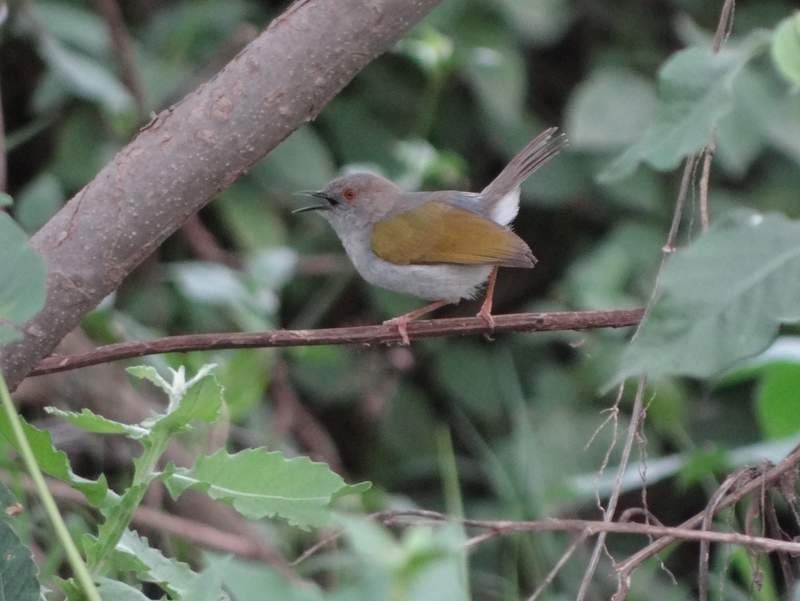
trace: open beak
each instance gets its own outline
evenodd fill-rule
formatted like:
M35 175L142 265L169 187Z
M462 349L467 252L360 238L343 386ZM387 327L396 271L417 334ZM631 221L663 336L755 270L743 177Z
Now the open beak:
M324 210L330 210L335 203L336 202L323 192L317 191L303 191L297 193L298 195L309 196L327 201L327 204L320 204L303 207L293 210L291 214L295 214L309 211Z

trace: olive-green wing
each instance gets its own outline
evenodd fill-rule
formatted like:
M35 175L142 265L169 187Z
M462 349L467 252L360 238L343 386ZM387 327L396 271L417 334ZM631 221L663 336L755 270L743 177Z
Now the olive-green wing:
M393 264L429 264L442 263L472 265L494 265L510 267L534 267L535 260L530 249L525 242L511 231L477 214L440 201L430 201L415 208L388 218L374 225L371 241L372 250L377 256Z

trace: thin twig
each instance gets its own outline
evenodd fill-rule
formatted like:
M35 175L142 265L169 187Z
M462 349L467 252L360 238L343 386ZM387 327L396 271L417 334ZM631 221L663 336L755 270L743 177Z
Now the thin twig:
M697 162L697 157L693 155L685 160L683 171L679 190L673 214L673 217L668 235L667 240L662 250L665 257L675 251L678 233L683 214L683 210L693 177ZM659 287L656 284L654 291ZM662 257L662 264L664 259Z
M781 527L778 520L773 499L770 498L764 509L765 513L766 521L772 533L771 538L777 538L786 539L787 535ZM796 578L792 564L786 553L778 552L778 557L786 590L789 590L794 585Z
M716 148L716 132L714 128L710 134L710 141L701 152L702 158L702 173L699 186L699 206L702 233L708 232L710 220L708 196L711 164ZM735 0L726 0L723 6L712 44L712 49L715 54L720 52L721 48L730 36L733 30L735 7Z
M721 511L735 504L748 495L764 486L768 486L778 481L788 472L796 470L800 459L800 446L798 446L779 463L759 476L743 484L735 491L726 496L717 506L716 511ZM636 553L614 567L620 577L628 577L642 563L676 541L668 535L641 549ZM678 525L677 529L684 529L695 528L701 524L706 514L705 510Z
M712 48L715 53L719 52L722 46L730 36L732 32L734 22L735 6L735 0L726 0L723 6L717 28L713 39Z
M777 552L800 553L800 542L788 541L744 534L737 532L722 532L710 530L694 530L693 526L685 527L685 523L678 527L630 522L551 518L532 521L458 519L439 512L422 509L388 510L375 513L368 516L387 526L398 526L408 524L418 524L457 523L465 527L490 531L491 536L481 537L482 542L498 536L520 533L555 532L574 532L579 534L578 542L587 537L603 533L640 535L657 539L655 544L667 539L667 545L676 540L693 541L706 541L728 544L737 544L771 553ZM302 553L291 565L295 566L342 536L343 531L339 530L327 536ZM701 513L697 522L702 519Z
M634 440L639 429L639 421L643 418L644 394L646 383L646 376L640 376L635 394L634 405L632 410L631 423L629 424L613 488L603 518L603 523L609 523L613 520L621 493L623 477L627 467ZM597 567L601 554L605 547L606 531L600 533L596 541L589 564L583 576L576 600L581 601L585 598Z
M108 27L113 48L121 67L123 81L133 97L140 115L145 117L147 110L144 89L141 76L135 58L133 44L117 0L94 0L95 5L105 20Z
M535 601L552 582L563 567L572 556L579 546L583 544L588 537L588 531L583 531L569 546L540 584L528 598L527 601Z
M712 131L712 139L702 152L703 158L702 170L699 188L699 203L700 211L701 229L703 233L708 231L710 224L709 204L708 195L709 191L710 169L716 146L714 140L715 135Z
M42 360L29 375L40 375L75 369L122 359L172 352L183 352L200 350L328 345L401 343L401 338L396 327L389 325L375 325L311 330L281 330L252 333L234 332L175 336L147 341L135 341L106 345L87 353L64 356L53 355ZM512 314L495 316L494 332L552 331L628 327L638 323L643 313L642 309L624 310ZM475 317L462 317L411 322L408 327L409 337L414 340L455 335L486 334L493 333L482 319Z
M736 471L737 472L728 476L724 482L718 487L706 507L701 524L701 530L710 530L714 515L718 512L719 505L731 489L745 476L749 474L749 469ZM710 547L708 541L703 541L700 545L699 558L698 581L698 597L699 601L706 601L707 597L707 585L709 565Z
M603 533L630 534L656 537L660 540L667 537L690 541L709 541L719 543L738 544L772 553L780 551L795 553L800 552L800 542L786 541L734 532L722 532L710 530L697 530L681 526L675 527L629 522L553 518L531 521L456 519L438 512L427 510L388 510L372 516L386 524L420 523L455 522L467 527L491 530L503 535L507 534L531 532L552 532L556 531L586 533L590 536Z

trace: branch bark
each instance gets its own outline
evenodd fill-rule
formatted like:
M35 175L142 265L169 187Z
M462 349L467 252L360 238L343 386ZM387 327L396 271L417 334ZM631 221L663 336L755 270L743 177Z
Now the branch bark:
M303 123L312 120L332 97L348 83L360 69L393 44L407 30L438 4L439 0L371 0L367 5L361 0L297 0L211 80L153 119L109 164L32 238L30 245L44 257L48 270L46 307L24 327L24 339L1 348L0 367L12 388L94 307L177 228Z
M46 357L29 374L41 375L80 368L122 359L172 352L237 348L400 343L401 338L395 325L374 325L310 330L282 330L250 333L238 332L181 335L146 341L136 341L106 345L89 352L72 355ZM625 327L635 325L642 319L643 309L625 310L535 313L495 315L495 330L490 330L484 321L478 317L453 318L417 321L408 325L408 336L415 340L453 335L486 334L503 332L578 330Z

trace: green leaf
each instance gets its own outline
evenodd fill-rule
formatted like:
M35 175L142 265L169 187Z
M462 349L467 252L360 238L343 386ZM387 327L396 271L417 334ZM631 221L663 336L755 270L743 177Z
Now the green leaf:
M191 469L171 467L164 475L164 480L171 494L176 497L191 488L202 490L215 499L227 502L245 516L252 519L279 516L300 527L326 525L329 520L329 507L333 498L347 488L346 483L325 464L314 462L304 457L286 459L280 452L268 452L262 448L243 450L233 455L221 450L209 456L202 456Z
M114 554L128 556L132 566L138 563L143 569L136 570L138 578L142 581L156 583L174 598L194 599L187 594L196 586L199 576L186 564L164 556L160 550L150 546L147 539L130 530L126 530L117 545Z
M323 141L309 125L295 131L264 159L255 165L251 171L254 178L267 190L279 190L283 192L322 188L336 174L336 167L330 152Z
M139 439L147 435L149 431L139 426L126 424L109 419L94 413L86 407L80 412L67 411L52 407L46 407L45 410L48 414L57 416L67 421L76 427L88 432L103 434L122 434L134 439Z
M4 483L0 482L0 520L5 519L9 516L8 509L18 505L17 500Z
M32 233L36 231L54 215L62 205L65 199L65 195L59 180L50 173L46 172L41 174L25 186L17 195L17 202L14 214L19 223L27 232Z
M183 598L189 601L230 601L230 598L226 592L222 590L223 584L223 575L219 570L213 569L206 569L199 574L187 591ZM235 599L244 601L251 598L259 598L256 596L248 597L238 596ZM283 595L276 597L282 600L290 601L289 597ZM262 589L258 591L258 595L262 597L266 590Z
M8 194L4 192L0 192L0 207L9 207L13 205L13 198Z
M45 264L41 257L27 246L26 236L7 214L0 212L0 290L0 345L20 337L16 326L21 325L36 314L44 306L45 296Z
M309 581L303 586L298 586L276 571L263 563L247 561L209 554L206 558L208 568L200 577L204 578L207 573L215 574L222 582L225 588L235 600L240 601L272 600L277 601L320 601L327 599L313 583ZM186 600L194 601L197 597L187 595Z
M7 520L0 519L0 571L0 599L18 601L39 601L42 597L41 587L38 581L38 569L33 559L31 552L20 540Z
M659 72L659 96L660 102L652 123L644 132L640 140L629 148L600 175L600 180L609 181L629 176L643 161L661 171L675 168L681 159L698 151L708 142L711 133L721 118L730 113L733 107L733 85L741 69L760 47L763 35L759 32L751 36L748 43L741 44L734 49L725 49L715 54L710 47L692 47L678 52L667 61Z
M168 394L171 392L171 386L158 372L155 368L150 366L141 365L126 368L126 371L131 375L137 378L149 381L156 386Z
M458 44L456 48L456 60L463 75L474 91L478 103L488 118L488 127L490 131L496 126L513 124L518 125L523 112L527 82L524 57L516 40L508 34L506 25L485 5L466 11L455 25Z
M796 11L794 15L783 20L776 29L772 40L771 51L772 58L778 70L785 79L796 86L800 86L800 11Z
M152 427L154 432L159 431L171 433L179 432L189 428L192 422L197 421L212 423L218 419L223 407L223 388L215 376L209 373L216 365L205 365L186 385L185 389L177 402L177 406L165 415L152 418L144 421L142 425ZM182 392L174 389L172 395Z
M766 439L781 439L797 434L800 430L800 396L798 392L800 388L800 364L784 362L779 362L767 366L759 383L756 399L756 414L762 433Z
M96 12L75 6L70 3L38 1L29 7L41 24L58 39L87 53L98 57L107 56L110 50L108 30L105 22Z
M64 482L83 493L91 505L98 507L104 504L108 490L107 484L104 474L97 480L89 480L76 475L72 472L69 461L65 453L55 448L53 444L51 435L48 431L39 429L29 424L20 416L22 426L40 469L48 475ZM6 438L10 444L16 448L16 443L8 418L4 412L0 412L0 434Z
M119 581L104 577L100 577L96 579L98 591L104 601L151 601L150 598L137 589L129 585Z
M733 87L734 103L732 111L720 120L717 130L717 156L723 169L729 173L741 177L762 152L766 141L766 133L769 129L769 120L775 118L775 105L781 101L770 89L775 87L764 74L754 68L746 67L736 79Z
M519 31L521 35L531 42L541 44L553 44L563 37L568 30L574 17L575 9L573 4L560 0L495 0L498 9L503 12L510 26Z
M776 214L766 216L754 215L721 223L692 245L679 251L671 258L663 272L661 295L638 336L625 350L618 379L644 373L654 377L667 374L682 374L697 377L708 377L728 367L738 360L755 354L767 347L775 337L780 323L800 321L800 223Z
M91 101L97 102L112 113L117 113L127 110L133 106L131 96L121 82L115 77L103 66L93 59L69 48L50 36L43 36L40 41L40 51L43 58L49 65L60 82L67 86L74 94Z
M615 150L636 142L642 132L651 121L657 104L656 94L653 85L646 79L630 70L602 68L592 73L587 80L577 86L567 106L566 127L571 146L576 149L593 152Z

